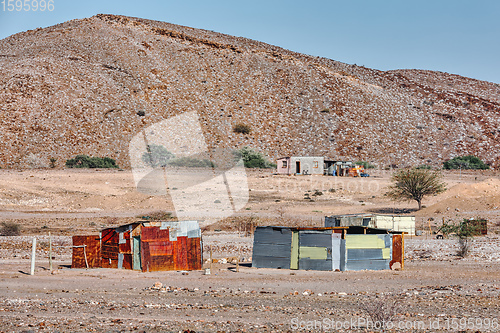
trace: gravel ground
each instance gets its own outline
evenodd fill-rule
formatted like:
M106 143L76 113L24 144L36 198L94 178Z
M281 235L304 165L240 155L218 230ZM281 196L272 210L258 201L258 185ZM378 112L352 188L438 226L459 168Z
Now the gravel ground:
M189 330L197 332L276 332L300 330L307 331L370 331L369 314L393 314L391 331L457 331L461 328L482 332L498 332L500 296L498 245L499 237L477 237L469 258L460 259L455 255L456 241L408 237L405 242L407 258L404 271L325 272L255 269L245 262L237 273L233 264L213 264L211 275L204 275L203 271L142 273L133 271L106 269L69 269L71 254L69 237L52 237L55 247L54 272L48 271L46 238L39 239L35 276L28 275L31 237L16 237L0 237L1 258L0 279L0 332L142 332L175 332ZM211 246L214 258L228 257L240 248L245 257L251 249L251 238L229 233L215 233L204 236L205 251ZM375 310L361 310L375 304Z

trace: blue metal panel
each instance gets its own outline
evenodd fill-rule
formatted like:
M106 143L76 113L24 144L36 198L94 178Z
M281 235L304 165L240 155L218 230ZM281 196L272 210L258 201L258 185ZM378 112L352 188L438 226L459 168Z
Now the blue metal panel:
M346 250L345 239L341 239L340 246L340 269L341 271L345 271L346 269Z
M332 265L331 260L317 260L304 258L300 258L302 259L299 259L299 269L302 270L312 270L331 271L332 269Z
M340 225L340 218L338 218L334 216L329 216L331 217L325 216L325 227L339 227Z
M291 233L290 229L264 228L258 227L254 233L254 244L258 243L273 244L291 244Z
M290 228L262 227L258 227L254 233L254 239L252 259L252 266L259 268L277 268L290 269L290 264L292 234Z
M347 257L348 261L355 260L374 259L378 259L383 260L383 254L382 249L347 249Z
M390 261L388 260L351 260L347 262L345 270L349 271L350 270L384 270L389 269L389 265Z
M325 247L331 248L332 244L331 239L332 230L323 230L321 231L316 231L312 232L308 231L299 231L299 246Z
M255 243L253 250L253 257L257 256L278 257L285 257L290 258L291 250L291 246L288 244L273 244L259 243Z
M252 267L261 268L275 268L290 269L290 259L289 257L285 258L276 257L254 256L252 258Z

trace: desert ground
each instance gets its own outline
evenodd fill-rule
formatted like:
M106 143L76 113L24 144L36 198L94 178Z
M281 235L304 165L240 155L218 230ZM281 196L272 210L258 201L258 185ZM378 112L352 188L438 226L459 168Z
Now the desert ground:
M21 236L0 236L0 332L173 332L184 331L207 332L358 331L378 331L370 325L370 314L393 314L389 331L450 331L499 332L500 296L500 184L499 173L494 171L456 171L443 173L448 189L445 193L424 199L424 209L416 212L417 202L394 202L383 196L390 181L390 170L373 170L370 178L344 178L321 176L280 176L266 170L248 170L249 199L244 209L225 219L211 224L202 221L205 268L210 266L207 260L210 247L215 259L230 258L212 264L211 275L205 275L203 271L140 272L108 269L71 269L71 235L97 234L101 228L141 220L143 216L162 216L174 210L169 198L138 193L131 172L126 170L0 170L0 222L15 223L22 227ZM324 215L355 213L360 212L415 214L421 236L405 236L405 270L395 271L367 271L329 272L258 269L251 267L252 238L251 225L307 225L322 226ZM458 245L455 239L436 240L432 232L445 220L457 221L475 217L488 218L488 235L474 238L469 256L462 258L456 255ZM29 275L32 237L38 238L35 275ZM49 270L48 255L49 231L53 247L53 271ZM230 260L238 255L243 259L238 268Z

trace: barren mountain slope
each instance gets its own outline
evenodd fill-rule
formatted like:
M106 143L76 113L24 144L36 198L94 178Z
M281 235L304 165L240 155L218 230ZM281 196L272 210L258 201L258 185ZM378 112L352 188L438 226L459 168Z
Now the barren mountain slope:
M120 166L129 167L128 146L130 139L142 129L163 119L189 111L198 112L209 147L241 147L246 145L259 149L273 158L289 154L322 155L336 159L368 160L383 166L393 164L400 165L437 164L456 155L475 154L495 166L500 166L500 85L432 71L402 70L385 72L296 53L252 40L150 20L110 15L98 15L93 17L17 34L0 41L0 167L23 167L38 163L47 163L50 157L58 158L59 165L79 153L116 158ZM232 127L239 122L251 126L252 132L247 135L232 133Z

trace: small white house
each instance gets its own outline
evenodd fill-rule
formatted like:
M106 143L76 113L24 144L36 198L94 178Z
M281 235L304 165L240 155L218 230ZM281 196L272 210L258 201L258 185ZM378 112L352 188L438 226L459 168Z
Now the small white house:
M325 216L325 227L336 227L361 226L373 228L386 229L415 235L416 229L416 225L415 216L409 216L387 215L363 213L361 214L353 214L341 215Z
M324 171L324 157L306 157L293 156L289 157L284 157L277 159L277 174L296 175L323 175Z

